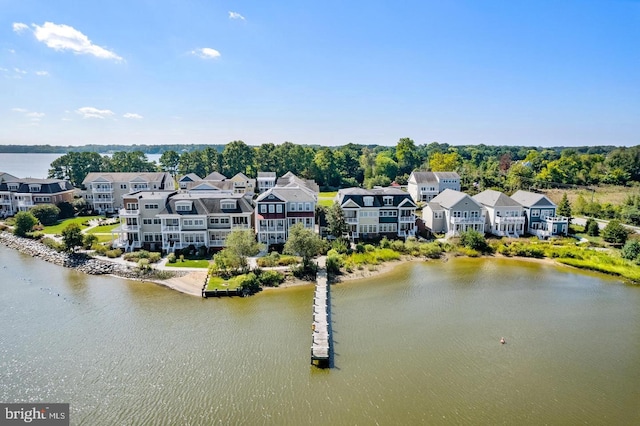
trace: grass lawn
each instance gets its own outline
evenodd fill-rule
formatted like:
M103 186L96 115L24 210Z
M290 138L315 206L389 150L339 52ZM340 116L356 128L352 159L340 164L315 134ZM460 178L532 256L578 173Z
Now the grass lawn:
M166 266L169 267L176 267L181 268L179 267L200 268L208 268L210 264L210 261L205 259L184 259L184 261L180 261L179 259L174 263L167 263Z
M333 205L334 201L333 199L319 199L318 202L318 204L322 206L329 207Z
M320 192L319 194L319 198L329 198L333 199L337 195L337 191L332 191L334 192Z
M235 277L228 280L222 278L217 276L212 276L210 277L207 285L206 290L216 290L237 289L243 275Z
M97 243L104 243L109 242L109 244L112 240L112 238L111 234L94 234L98 239Z
M92 228L87 231L87 233L98 234L110 234L112 230L121 225L119 224L121 223L114 223L116 224L108 225L103 225Z
M98 219L103 217L101 216L85 216L81 217L77 217L64 220L55 225L43 227L45 228L41 231L46 234L61 234L62 230L72 223L76 223L82 228L84 227L83 223L87 222L93 219Z

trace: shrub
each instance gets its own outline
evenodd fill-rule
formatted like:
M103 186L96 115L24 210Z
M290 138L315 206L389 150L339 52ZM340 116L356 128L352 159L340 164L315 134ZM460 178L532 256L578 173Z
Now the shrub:
M56 204L56 206L60 211L57 218L61 220L74 217L75 213L75 210L72 204L68 202L64 201Z
M334 250L341 254L347 253L349 249L350 245L350 243L347 239L340 237L332 242L331 247Z
M42 224L47 226L55 224L58 220L58 217L60 213L60 209L52 204L39 204L30 209L31 214L39 220Z
M145 258L140 258L137 263L140 270L145 271L150 269L149 259Z
M379 244L380 248L391 248L391 242L387 237L383 237Z
M356 253L363 253L365 252L365 248L364 244L360 243L357 243L355 249Z
M95 251L96 253L97 254L102 255L106 255L106 252L109 250L107 246L97 243L96 243L91 246L91 249Z
M365 251L368 252L372 252L376 249L375 248L372 244L366 244L364 247Z
M249 273L239 277L239 286L244 290L249 292L254 293L258 291L260 287L260 283L257 277L254 273Z
M276 287L280 285L284 280L284 274L280 273L281 272L270 270L261 272L258 276L259 284L266 287Z
M629 235L629 231L617 220L611 220L603 230L602 233L603 240L609 243L617 245L624 245Z
M47 237L46 237L41 240L42 244L49 248L58 251L56 252L61 252L65 250L65 249L64 245L51 238Z
M443 252L442 248L438 242L433 242L431 243L421 244L419 248L420 255L428 258L435 259L440 258Z
M623 258L629 260L635 260L636 262L640 261L640 240L634 239L626 242L625 246L623 248L621 253Z
M41 232L37 231L31 231L33 232L28 232L25 236L28 238L35 240L39 240L43 238L45 234Z
M17 213L14 217L15 222L14 233L16 236L23 237L38 223L38 220L29 212L22 211Z
M122 250L117 248L115 249L114 249L106 251L105 255L109 258L117 258L121 256L122 254Z
M405 253L405 245L403 241L399 240L395 240L391 242L391 246L390 248L395 251L401 253Z
M84 249L88 249L92 247L94 244L98 242L98 238L97 236L93 234L88 233L83 235L83 243L82 245Z
M597 236L601 233L600 232L599 226L596 220L592 218L588 218L585 227L585 232L590 236Z
M488 246L484 235L479 232L475 230L470 230L460 234L460 244L467 248L480 252L484 252L488 250Z
M326 264L326 268L328 273L336 275L340 273L340 269L344 263L343 256L338 253L338 252L334 250L330 250L327 254Z
M176 263L176 257L175 253L169 253L167 256L167 262L170 263Z

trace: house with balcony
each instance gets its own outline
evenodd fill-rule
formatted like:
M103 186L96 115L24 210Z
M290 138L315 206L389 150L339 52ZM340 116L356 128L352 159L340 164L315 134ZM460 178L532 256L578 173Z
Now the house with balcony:
M543 194L520 190L518 190L510 197L515 201L522 205L524 209L526 220L526 228L527 232L540 238L546 238L558 236L567 236L569 228L569 218L556 215L557 206L547 197Z
M407 190L414 202L428 202L446 189L460 191L460 176L454 172L429 172L413 171L408 180Z
M257 188L259 193L263 193L270 189L274 187L276 182L276 172L258 172L257 177Z
M108 173L92 172L87 175L82 184L85 189L84 196L96 212L101 213L114 213L124 207L123 202L123 196L130 193L140 191L151 191L174 190L176 189L174 180L170 173L166 172L122 173Z
M204 246L210 249L222 249L225 245L228 234L235 229L252 229L254 211L250 199L241 194L233 194L201 191L197 192L179 193L169 197L164 207L156 216L160 221L160 225L162 241L162 251L173 252L178 249L183 249L192 245L196 247Z
M300 178L294 174L290 171L281 177L276 180L275 187L299 187L307 190L315 195L316 201L319 193L319 187L315 181L311 179L306 179Z
M64 180L52 179L18 178L8 174L3 173L0 179L0 217L5 217L13 215L20 211L26 211L39 204L57 204L61 202L72 202L74 198L74 189L70 182Z
M295 186L284 187L276 186L261 194L256 200L255 221L255 229L258 241L267 245L284 244L288 237L290 228L300 222L304 227L315 231L315 209L317 201L317 194L305 187Z
M389 187L385 188L364 189L360 188L349 188L339 190L336 196L336 200L343 210L348 228L347 236L353 241L376 239L384 237L394 239L415 236L416 232L416 218L415 213L417 206L408 193L398 188Z
M483 206L468 195L464 193L450 189L446 189L427 203L423 209L423 220L426 227L433 233L443 233L448 237L456 236L463 232L474 230L484 234L485 230L485 216Z
M162 247L161 221L157 216L164 208L169 198L177 194L177 191L137 191L123 196L123 207L118 211L120 226L112 230L112 243L114 247L121 248L126 251L132 251L138 249L143 249L153 251L159 251Z
M252 196L255 194L256 180L248 177L242 173L238 173L228 180L233 183L233 189L234 193L246 194Z
M499 191L491 190L486 190L471 197L485 208L485 232L498 236L513 237L517 238L524 234L526 219L524 209L518 202Z

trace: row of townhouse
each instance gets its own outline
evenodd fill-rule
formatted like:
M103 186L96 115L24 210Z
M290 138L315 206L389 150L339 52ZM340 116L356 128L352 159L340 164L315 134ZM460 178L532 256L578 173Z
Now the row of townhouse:
M415 236L416 232L416 210L417 206L408 193L395 187L370 189L352 188L338 190L336 201L343 209L346 223L348 228L347 235L350 240L360 240L375 239L383 237L394 238L401 237L405 238Z
M72 202L74 198L74 189L69 181L53 179L18 178L7 173L0 173L0 217L5 217L12 216L20 211L26 211L39 204L57 204L63 202Z
M498 191L486 190L472 197L459 191L446 189L426 204L423 210L423 220L426 228L435 233L443 233L449 237L458 235L469 230L475 230L482 233L490 233L497 236L519 237L526 232L542 238L564 235L568 234L569 218L556 215L557 206L545 195L521 190L516 192L510 197Z
M191 189L204 183L224 191L230 191L239 194L254 195L256 187L256 179L251 179L242 173L238 173L232 177L228 178L220 173L216 172L213 172L201 179L196 173L190 173L183 176L178 180L178 185L180 189L185 190Z
M141 248L170 252L193 245L197 247L220 248L225 247L227 235L234 229L254 229L260 242L268 244L283 244L287 240L290 227L297 223L315 231L315 211L318 195L318 187L313 181L301 179L290 172L278 179L277 184L262 194L253 203L251 193L238 193L228 188L223 190L211 180L203 180L183 191L137 191L124 195L119 213L121 225L113 230L114 246L128 250Z

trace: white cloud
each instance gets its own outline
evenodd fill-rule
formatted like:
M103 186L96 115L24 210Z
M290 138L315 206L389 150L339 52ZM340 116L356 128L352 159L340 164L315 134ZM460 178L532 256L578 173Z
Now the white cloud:
M20 33L29 28L27 24L17 22L12 24L13 32Z
M234 19L245 20L245 17L243 16L239 13L231 11L229 11L229 19Z
M39 120L41 117L45 116L45 113L37 112L27 112L25 115L30 118Z
M200 48L192 51L190 53L205 59L217 58L221 56L220 52L212 48Z
M72 119L70 118L62 118L62 121L72 121Z
M35 74L39 76L48 76L49 74L49 72L47 71L36 71Z
M51 48L59 51L70 50L77 54L88 54L103 59L110 59L118 61L123 59L115 53L100 46L93 44L89 38L81 32L70 26L62 24L59 25L51 22L46 22L41 26L33 24L34 30L34 34L37 40L44 43Z
M14 71L19 74L27 74L27 71L21 69L16 67L15 69L14 67Z
M32 124L40 122L41 120L46 114L41 112L28 111L27 109L21 108L12 108L12 111L15 112L20 113L24 115L24 117L28 118Z
M95 118L102 119L111 116L115 114L110 110L102 110L92 107L83 107L76 110L76 113L83 116L83 118Z
M143 118L144 117L140 115L135 113L125 113L123 116L124 118L129 119L138 119L138 120Z
M9 53L14 54L15 54L16 51L13 49L7 49Z
M14 112L23 113L25 113L29 111L23 108L14 108L10 109Z

